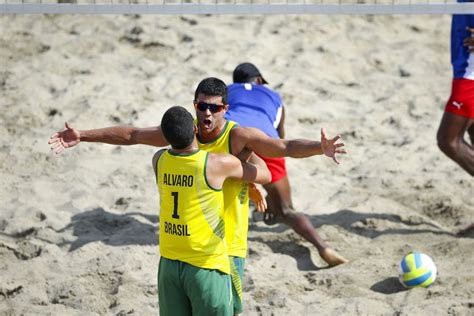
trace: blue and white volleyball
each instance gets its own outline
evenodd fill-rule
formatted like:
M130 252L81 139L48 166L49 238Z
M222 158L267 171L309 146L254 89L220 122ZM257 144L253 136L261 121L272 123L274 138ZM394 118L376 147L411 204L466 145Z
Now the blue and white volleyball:
M422 253L416 252L411 252L402 258L399 267L399 279L402 284L405 288L426 287L430 286L435 280L437 275L437 269L434 263L430 257Z

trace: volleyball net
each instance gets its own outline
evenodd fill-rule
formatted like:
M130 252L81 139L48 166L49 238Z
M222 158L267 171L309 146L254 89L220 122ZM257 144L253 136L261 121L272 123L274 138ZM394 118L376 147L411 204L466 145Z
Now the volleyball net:
M0 14L137 14L159 14L168 15L191 14L232 14L241 15L264 14L474 14L474 2L456 2L456 0L127 0L0 0Z

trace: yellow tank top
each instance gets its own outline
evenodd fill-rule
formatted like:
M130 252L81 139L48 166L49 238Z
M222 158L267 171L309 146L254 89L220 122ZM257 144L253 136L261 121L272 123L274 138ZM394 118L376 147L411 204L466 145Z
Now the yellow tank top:
M227 179L223 184L224 198L225 238L227 243L229 255L245 258L247 251L248 218L249 210L249 206L248 183L239 180ZM202 143L198 140L199 148L208 152L215 153L231 153L231 130L239 124L232 121L227 121L223 130L216 140L208 143Z
M185 155L176 155L166 151L161 155L157 163L157 184L160 195L160 225L159 240L161 256L169 259L182 261L198 267L209 269L216 269L226 273L230 273L230 268L225 237L225 230L223 218L223 190L216 190L209 186L206 177L206 166L208 153L199 149L196 153Z

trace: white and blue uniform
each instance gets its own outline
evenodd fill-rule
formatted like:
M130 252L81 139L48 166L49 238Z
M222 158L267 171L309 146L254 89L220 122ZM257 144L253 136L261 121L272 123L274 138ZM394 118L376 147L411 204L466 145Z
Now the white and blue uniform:
M474 27L474 15L453 15L452 19L451 36L451 62L453 66L453 75L454 79L463 78L474 80L474 54L470 54L469 48L463 45L464 38L471 36L466 27ZM458 2L472 2L465 0L458 0Z
M464 45L464 40L472 36L467 27L474 28L474 15L467 15L453 15L451 29L451 61L453 69L453 78L451 91L451 95L445 107L445 112L449 112L459 116L463 116L469 118L474 118L474 55L469 52L470 47ZM472 2L472 0L458 0L458 2Z
M228 99L229 109L226 114L225 119L237 122L240 126L247 127L252 127L260 129L270 137L279 138L277 128L280 122L282 113L282 102L279 94L266 87L267 86L248 83L235 83L228 86Z

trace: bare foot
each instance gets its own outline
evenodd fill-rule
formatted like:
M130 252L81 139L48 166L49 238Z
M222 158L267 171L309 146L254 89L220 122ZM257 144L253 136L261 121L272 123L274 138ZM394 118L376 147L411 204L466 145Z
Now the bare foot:
M341 264L348 263L349 261L330 248L325 248L320 254L321 258L328 263L330 267L336 266Z

